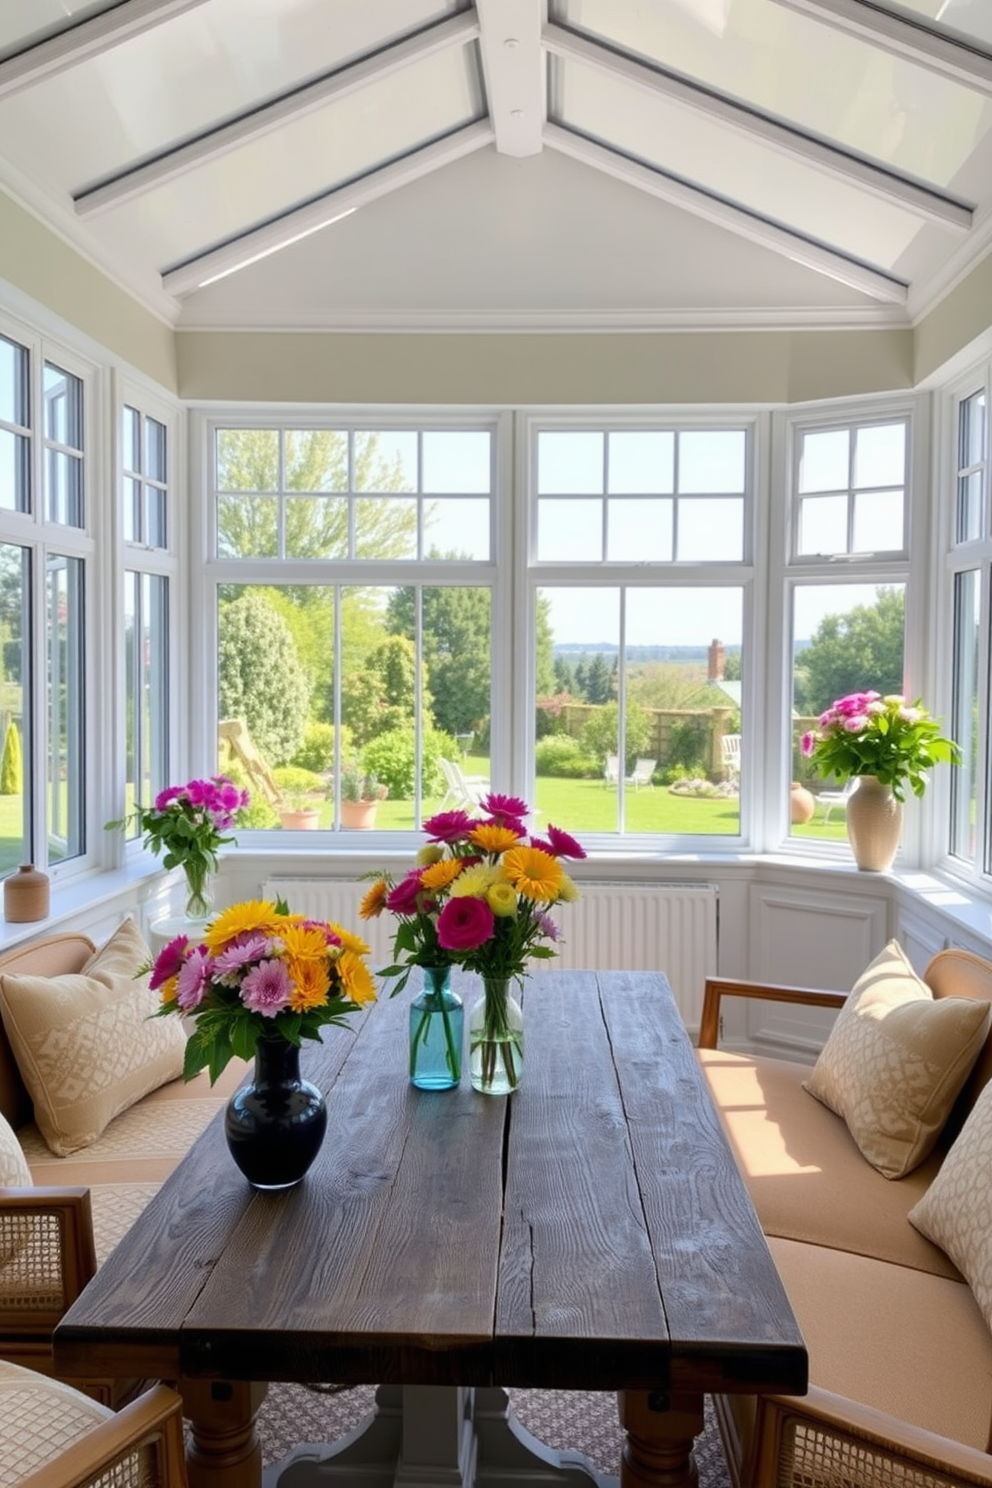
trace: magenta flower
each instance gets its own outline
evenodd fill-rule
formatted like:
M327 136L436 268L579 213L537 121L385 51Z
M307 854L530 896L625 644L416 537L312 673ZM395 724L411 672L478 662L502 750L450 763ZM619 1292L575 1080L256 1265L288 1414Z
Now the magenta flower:
M472 896L463 896L449 899L438 917L437 926L438 943L444 949L454 951L469 951L474 950L492 937L495 923L493 911L486 901Z
M251 1010L267 1017L273 1017L289 1005L292 988L292 984L286 964L280 960L264 961L247 974L241 984L240 992L242 1003Z
M184 788L177 786L171 786L160 792L156 797L154 803L154 811L159 812L165 811L171 802L183 794Z
M178 973L184 961L186 949L189 944L188 936L180 935L168 943L159 953L154 963L149 980L150 990L156 990Z
M458 810L439 813L423 823L424 831L430 839L441 842L450 842L466 836L475 824L465 811Z
M514 827L517 821L526 817L529 809L526 803L520 798L489 792L481 799L481 809L497 820L496 824ZM502 820L509 817L513 820Z
M211 963L208 955L204 948L198 947L191 952L178 973L176 993L176 1004L186 1014L199 1006L208 991L211 968Z
M386 899L386 908L395 913L401 915L416 915L421 909L420 897L423 892L421 881L421 869L417 868L409 873L391 890Z
M801 744L801 749L802 753L805 757L809 757L813 752L816 741L816 734L812 731L807 731L802 735Z
M559 858L583 859L587 856L586 852L571 834L549 823L547 833L553 855Z

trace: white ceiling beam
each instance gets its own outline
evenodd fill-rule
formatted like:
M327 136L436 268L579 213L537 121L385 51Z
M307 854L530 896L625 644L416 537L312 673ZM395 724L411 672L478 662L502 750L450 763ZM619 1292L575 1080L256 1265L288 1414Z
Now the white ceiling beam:
M546 4L541 0L476 0L480 29L480 49L490 117L495 131L497 152L522 157L540 153L546 112L545 60L541 44L542 25L546 15Z
M481 121L468 126L405 157L283 215L189 259L162 274L163 289L180 298L287 247L377 199L495 142L490 121Z
M5 58L0 64L0 99L4 99L104 53L146 31L171 20L204 4L207 0L123 0L108 11L92 15Z
M728 201L630 159L550 122L545 129L545 145L577 160L780 255L885 303L906 304L908 286L890 275L760 217Z
M881 200L906 208L924 219L963 233L973 225L972 208L922 183L890 171L862 157L848 153L769 116L761 115L733 100L673 74L612 51L555 25L547 26L543 40L548 50L564 59L584 65L656 97L662 97L727 126L801 162L866 191Z
M896 14L866 0L773 0L777 4L976 91L992 97L992 53L979 45L957 40L933 27L903 14Z
M74 198L75 211L79 217L90 218L129 201L172 180L187 171L217 159L286 124L443 51L468 44L479 36L479 23L473 11L455 16L417 35L405 39L283 95L257 109L210 130L195 139L170 149L141 165L125 170L96 186L80 191Z

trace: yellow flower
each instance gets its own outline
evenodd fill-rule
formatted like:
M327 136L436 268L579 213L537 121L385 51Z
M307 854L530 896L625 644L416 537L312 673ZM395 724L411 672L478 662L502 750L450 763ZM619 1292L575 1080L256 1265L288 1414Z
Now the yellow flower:
M287 967L293 986L290 996L290 1008L295 1012L303 1012L309 1009L319 1007L326 1003L330 987L330 974L326 956L319 959L288 959Z
M374 978L363 960L351 949L345 949L337 962L337 969L341 980L342 992L354 1003L360 1006L376 1000L377 996Z
M273 902L249 900L236 904L220 912L207 929L204 939L210 953L215 956L230 941L241 934L256 932L266 935L281 934L288 917L279 916Z
M384 879L380 877L370 888L363 897L358 912L360 918L364 920L378 917L383 912L388 891L388 885Z
M418 866L424 867L437 862L443 857L444 849L440 844L427 844L419 849L416 854L415 861Z
M469 833L469 840L485 852L492 854L502 853L514 847L520 842L519 833L507 827L482 823Z
M451 887L451 897L485 897L490 886L504 877L500 868L495 865L478 864L463 871Z
M563 871L561 883L559 887L558 898L560 901L568 903L576 902L580 897L580 892L576 884L567 873Z
M551 902L558 898L564 872L558 860L542 849L526 846L518 846L507 852L503 860L503 866L507 877L521 894L532 901Z
M339 924L334 922L328 922L332 931L337 935L341 942L344 951L354 953L359 956L370 954L371 948L362 938L348 931ZM328 948L325 941L324 945L325 953Z
M517 907L517 892L509 882L502 880L491 885L486 896L490 908L497 917L510 917L515 914Z
M462 862L459 858L438 861L424 868L420 877L420 881L423 888L428 890L437 891L447 888L462 872Z
M306 960L319 961L327 961L327 944L325 932L320 927L308 926L304 923L286 923L280 931L280 937L285 945L287 961L294 962Z
M173 976L166 981L161 985L160 992L161 1003L168 1006L175 1005L176 999L178 976Z

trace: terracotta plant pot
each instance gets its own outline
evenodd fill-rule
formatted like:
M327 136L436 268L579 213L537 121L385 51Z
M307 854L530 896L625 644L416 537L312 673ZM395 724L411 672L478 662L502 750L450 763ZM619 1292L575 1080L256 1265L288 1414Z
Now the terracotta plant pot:
M378 801L361 801L341 801L341 822L342 828L357 830L367 830L374 827Z
M319 825L320 810L314 808L295 810L284 810L279 813L282 827L287 830L317 830Z
M792 781L790 795L790 818L792 824L804 824L811 819L815 810L815 799L812 793L798 781Z

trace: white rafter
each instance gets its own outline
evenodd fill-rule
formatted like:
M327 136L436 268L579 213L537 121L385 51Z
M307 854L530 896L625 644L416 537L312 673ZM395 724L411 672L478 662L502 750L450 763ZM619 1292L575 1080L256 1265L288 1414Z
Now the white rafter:
M150 161L122 171L102 183L79 192L74 199L76 214L87 218L117 206L245 145L289 122L445 50L466 45L479 36L479 23L473 12L466 12L444 21L419 34L393 44L374 54L286 93L264 105L203 133L199 137L163 152Z
M776 4L810 18L953 81L992 97L992 53L979 45L957 40L920 21L892 12L868 0L773 0Z
M690 81L615 52L555 25L546 27L543 43L552 53L588 67L656 97L663 97L716 121L841 180L851 183L880 199L898 205L944 227L966 233L973 224L972 208L922 183L897 174L803 132Z
M630 159L550 122L545 128L545 145L670 203L731 232L872 297L888 303L906 304L907 285L886 273L804 237L692 185Z
M381 197L494 142L494 132L489 121L481 121L465 127L403 158L284 214L162 273L163 289L179 298L284 248Z
M495 132L497 150L505 155L524 156L540 153L546 112L545 91L545 60L541 44L542 25L546 15L546 4L539 0L476 0L480 29L480 48L490 116Z
M204 4L208 0L124 0L109 10L87 17L4 59L0 64L0 99L4 99L103 53L140 34Z

